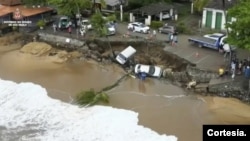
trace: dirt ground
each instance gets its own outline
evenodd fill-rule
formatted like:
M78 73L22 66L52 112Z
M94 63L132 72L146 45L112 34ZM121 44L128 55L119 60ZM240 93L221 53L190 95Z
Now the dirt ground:
M38 57L42 58L46 61L51 61L55 63L62 63L71 59L79 58L81 55L80 53L76 51L68 52L67 51L54 48L50 45L46 43L42 42L30 42L26 44L23 45L22 38L22 34L18 33L11 33L1 37L0 38L0 47L2 51L7 51L19 49L20 56L21 55L29 55L34 57Z
M136 59L139 63L152 65L156 65L160 66L164 68L171 68L176 71L180 71L184 69L185 69L186 65L183 61L185 61L176 56L172 54L166 53L167 52L163 51L163 48L158 46L153 46L155 47L151 47L148 51L147 49L146 52L144 48L139 50L137 55L135 55L135 61Z
M152 65L156 65L161 67L164 69L169 68L173 70L174 71L181 71L186 69L186 66L190 63L185 60L181 58L174 54L163 51L163 47L162 46L158 46L152 45L148 47L142 46L136 46L135 48L137 51L135 55L134 54L134 59L135 63L145 64ZM122 51L125 47L123 46L113 46L113 49L117 52L118 52ZM110 50L107 51L110 52Z

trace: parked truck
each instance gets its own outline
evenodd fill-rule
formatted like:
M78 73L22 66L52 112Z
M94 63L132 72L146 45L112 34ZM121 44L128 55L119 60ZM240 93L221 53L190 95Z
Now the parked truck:
M189 37L188 41L199 46L200 47L205 47L217 50L219 50L219 48L225 43L223 42L226 37L226 35L221 33L214 33L212 34L207 34L203 36L190 38Z

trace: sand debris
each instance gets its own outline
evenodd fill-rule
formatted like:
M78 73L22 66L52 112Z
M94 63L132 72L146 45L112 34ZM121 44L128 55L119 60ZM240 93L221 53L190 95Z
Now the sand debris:
M33 55L37 55L40 56L48 53L52 48L52 46L46 43L42 42L31 42L23 46L20 50L22 53L28 53Z

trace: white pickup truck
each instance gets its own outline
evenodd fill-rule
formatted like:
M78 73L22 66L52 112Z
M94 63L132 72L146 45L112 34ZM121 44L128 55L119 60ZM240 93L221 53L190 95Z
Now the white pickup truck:
M190 38L187 40L190 42L196 44L200 47L205 47L217 50L219 50L220 46L224 44L223 42L224 40L227 36L225 34L219 33L214 33L212 34L207 34L203 36L196 37Z

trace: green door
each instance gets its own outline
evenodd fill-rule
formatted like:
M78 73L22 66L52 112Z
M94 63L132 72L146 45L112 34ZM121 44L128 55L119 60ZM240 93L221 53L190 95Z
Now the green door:
M222 13L218 12L216 14L215 29L221 29L222 21Z
M207 12L206 16L206 20L205 27L210 28L211 28L212 22L212 11L207 11L206 14Z

